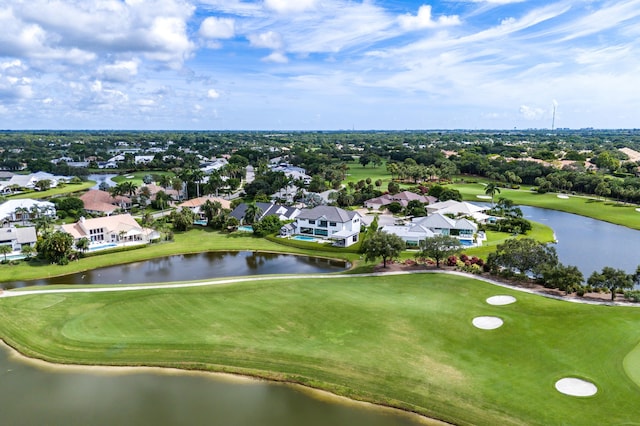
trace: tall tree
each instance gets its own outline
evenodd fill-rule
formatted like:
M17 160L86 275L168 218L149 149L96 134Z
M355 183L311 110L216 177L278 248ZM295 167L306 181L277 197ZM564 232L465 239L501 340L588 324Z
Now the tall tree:
M495 195L500 193L501 191L497 184L495 182L491 182L486 185L485 190L485 194L491 196L491 201L493 206L494 204L494 197Z
M254 222L259 220L262 213L262 209L254 202L248 204L244 214L243 222L247 224L253 224Z
M1 253L4 257L4 261L6 264L7 260L7 255L13 251L12 248L12 246L7 244L1 244L0 247L0 255Z
M440 268L440 262L450 256L459 252L463 248L460 242L457 238L446 235L438 235L426 239L420 242L420 250L416 255L416 257L429 258L436 261L436 267Z
M362 252L365 256L365 260L369 261L373 261L381 257L383 261L383 267L386 268L387 261L397 258L406 247L406 243L397 235L381 231L377 231L362 243Z
M626 289L633 288L635 275L628 274L623 270L610 267L604 267L600 273L594 271L587 281L587 284L596 288L605 288L609 290L611 294L611 300L614 301L617 289Z

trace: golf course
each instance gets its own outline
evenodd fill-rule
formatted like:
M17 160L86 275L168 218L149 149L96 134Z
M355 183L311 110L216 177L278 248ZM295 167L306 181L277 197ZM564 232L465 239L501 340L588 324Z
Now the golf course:
M130 366L144 365L234 373L302 384L358 400L395 407L454 424L634 424L640 417L640 332L637 321L639 308L570 303L501 287L469 277L440 273L411 274L296 276L251 277L241 280L215 280L188 287L84 292L56 292L55 286L39 293L9 297L6 291L0 302L0 338L25 355L57 363ZM553 387L562 378L579 378L595 385L597 393L590 397L568 396ZM502 325L491 330L473 326L477 317L500 318ZM516 302L502 305L488 304L487 299L496 295L511 296Z

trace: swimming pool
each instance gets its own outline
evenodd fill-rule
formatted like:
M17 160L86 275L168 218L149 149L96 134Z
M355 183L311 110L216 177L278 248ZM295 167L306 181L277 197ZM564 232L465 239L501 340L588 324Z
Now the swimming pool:
M109 243L105 244L102 244L96 245L89 247L88 251L95 251L100 250L117 247L117 244L113 243Z
M313 242L321 243L325 242L325 240L313 237L301 235L296 235L292 237L291 238L291 239L300 241Z
M203 220L197 219L199 220L194 220L194 222L193 223L197 225L206 226L207 224L207 220Z
M248 225L240 225L242 226L238 226L238 231L245 232L253 232L253 230L252 226Z
M473 240L464 240L462 239L458 241L460 241L461 245L467 247L472 246L474 245Z

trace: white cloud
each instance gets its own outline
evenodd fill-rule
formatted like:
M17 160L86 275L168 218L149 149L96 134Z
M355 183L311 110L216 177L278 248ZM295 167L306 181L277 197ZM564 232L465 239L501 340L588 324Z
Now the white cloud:
M414 30L444 26L452 26L461 24L460 18L456 15L448 16L440 16L435 22L432 18L432 6L428 5L421 5L418 11L417 15L406 14L398 17L398 21L402 28L409 30Z
M269 31L258 34L252 34L248 36L249 41L253 47L272 49L276 50L282 48L283 44L282 36L278 33L273 31Z
M277 12L278 13L288 13L292 12L296 13L305 11L316 7L317 0L264 0L264 4L266 8Z
M211 99L216 99L220 97L220 94L214 89L209 89L207 92L207 97Z
M108 64L100 67L99 72L100 76L106 81L121 82L127 82L137 75L138 71L138 61L130 60L132 61L119 61L113 64Z
M288 58L283 53L279 52L274 52L269 55L261 59L266 62L282 63L286 63L288 62Z
M519 114L527 120L538 120L542 118L546 115L547 111L544 109L537 107L533 107L526 105L522 105L519 109Z
M235 23L234 19L228 18L207 17L202 23L199 30L199 33L202 37L210 39L227 39L235 37Z

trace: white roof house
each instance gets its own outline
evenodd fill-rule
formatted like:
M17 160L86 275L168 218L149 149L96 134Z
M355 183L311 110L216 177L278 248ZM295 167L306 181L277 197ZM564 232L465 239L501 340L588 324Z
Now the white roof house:
M478 230L478 226L473 222L465 218L455 219L450 218L438 212L425 217L416 218L409 224L402 226L392 226L390 225L382 227L380 230L400 236L406 242L408 246L418 246L421 241L436 235L445 235L457 238L467 244L473 244L476 239L474 236Z
M0 228L0 245L9 245L12 249L12 251L20 251L25 245L34 246L37 240L37 236L35 227L26 227L18 228L11 227L7 228Z
M46 201L40 201L32 199L12 199L0 204L0 220L8 219L10 222L27 221L34 217L35 207L39 208L37 214L43 214L52 218L56 218L56 209L53 203Z
M123 214L89 219L81 218L77 223L61 225L61 230L70 234L76 240L83 238L89 239L92 244L133 242L144 243L158 238L157 232L151 229L141 227L130 214Z
M303 209L297 217L295 222L285 231L303 235L310 235L322 238L335 240L334 245L343 247L347 247L357 242L361 227L362 217L358 212L352 211L347 211L337 207L323 205L310 209Z

